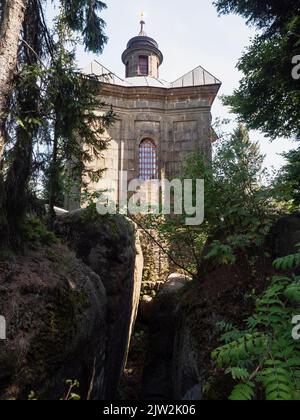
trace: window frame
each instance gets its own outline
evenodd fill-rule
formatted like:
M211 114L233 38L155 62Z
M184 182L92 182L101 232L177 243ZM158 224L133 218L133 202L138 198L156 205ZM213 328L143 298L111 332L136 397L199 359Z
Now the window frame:
M141 76L148 76L149 74L149 56L143 55L139 55L138 60L138 75ZM142 61L142 60L145 60L143 64Z

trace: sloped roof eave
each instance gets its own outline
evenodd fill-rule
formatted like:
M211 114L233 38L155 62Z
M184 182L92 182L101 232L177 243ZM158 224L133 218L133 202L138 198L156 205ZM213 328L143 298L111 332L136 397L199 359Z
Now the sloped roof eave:
M163 80L146 77L141 78L141 77L122 79L95 60L82 70L83 74L89 75L93 75L99 78L103 78L102 83L126 87L150 87L166 89L172 89L193 87L212 86L221 86L222 82L206 70L201 66L196 67L195 69L187 73L173 82L169 83ZM145 85L141 84L145 81Z

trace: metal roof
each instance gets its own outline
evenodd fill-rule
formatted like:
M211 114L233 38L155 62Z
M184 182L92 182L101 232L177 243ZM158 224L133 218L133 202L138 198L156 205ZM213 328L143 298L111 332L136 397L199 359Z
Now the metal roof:
M197 86L201 86L217 84L221 84L221 81L214 76L206 70L201 66L198 66L198 67L181 77L171 84L171 87L175 88L180 87Z
M140 86L146 87L144 86L154 87L169 88L171 87L170 83L164 80L155 78L148 76L139 76L137 77L125 78L125 83L129 86L137 87Z
M173 88L190 87L195 86L218 85L222 82L206 70L201 66L198 67L171 83L164 80L150 77L143 77L145 76L122 79L95 60L90 63L87 67L82 70L83 74L97 76L104 83L128 87L149 87Z
M144 34L145 35L141 35L131 38L127 44L127 48L130 48L138 46L144 46L146 45L154 47L158 49L158 43L152 38L151 38Z
M96 76L97 77L104 83L118 85L122 86L126 86L126 82L121 78L116 75L104 66L95 60L94 60L87 66L83 69L82 68L82 73L86 75Z

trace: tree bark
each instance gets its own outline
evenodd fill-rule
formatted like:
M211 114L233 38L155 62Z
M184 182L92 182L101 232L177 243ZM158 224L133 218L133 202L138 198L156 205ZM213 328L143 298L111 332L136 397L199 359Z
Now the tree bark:
M6 114L12 85L12 81L16 67L18 50L21 29L23 23L27 0L6 0L5 2L2 22L0 30L0 169L3 156L3 150L5 143L5 128Z

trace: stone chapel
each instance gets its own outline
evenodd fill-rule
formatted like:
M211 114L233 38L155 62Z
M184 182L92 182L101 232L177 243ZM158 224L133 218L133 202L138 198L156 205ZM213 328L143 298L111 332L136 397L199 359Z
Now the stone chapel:
M212 142L215 138L211 125L211 108L222 83L219 80L200 66L174 81L170 83L160 78L160 68L164 59L157 42L145 33L145 21L142 19L140 33L129 41L122 57L125 69L125 78L120 78L95 60L82 72L89 75L96 75L102 83L101 92L101 97L108 107L112 106L116 116L116 121L105 135L109 143L108 149L102 153L104 157L92 163L98 168L104 169L103 178L112 180L118 183L121 172L127 171L128 180L137 179L148 180L165 178L171 180L178 172L187 155L197 151L202 152L207 158L211 160ZM79 206L70 199L66 206L69 211ZM93 190L99 189L97 185L92 185Z

